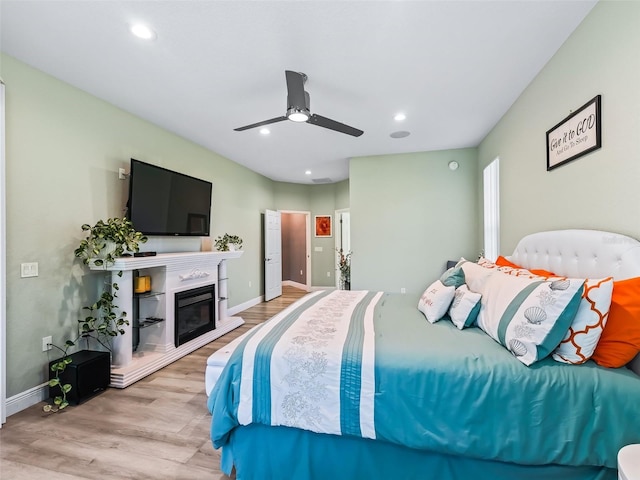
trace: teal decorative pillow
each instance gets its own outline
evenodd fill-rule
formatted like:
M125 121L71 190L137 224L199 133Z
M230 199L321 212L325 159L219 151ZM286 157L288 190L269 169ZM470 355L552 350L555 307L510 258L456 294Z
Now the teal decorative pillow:
M441 277L440 276L440 281L446 286L452 286L456 289L465 283L465 279L464 272L460 266L454 266L445 271Z
M455 287L451 286L446 286L439 280L437 280L427 288L421 297L418 304L418 308L425 316L430 323L434 323L440 320L446 313L453 299L455 292Z
M568 330L578 310L583 292L584 279L532 279L496 272L487 278L482 287L481 307L477 320L478 326L490 336L504 346L525 365L530 365L548 356L561 342Z
M448 312L452 322L460 330L472 326L475 322L481 307L481 294L470 291L465 283L456 289L454 298Z

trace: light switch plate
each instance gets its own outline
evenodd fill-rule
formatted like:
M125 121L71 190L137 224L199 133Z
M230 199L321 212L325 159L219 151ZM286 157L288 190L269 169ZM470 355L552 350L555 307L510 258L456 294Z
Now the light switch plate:
M31 262L29 263L21 263L21 276L22 278L33 277L37 277L38 275L38 263L36 262Z

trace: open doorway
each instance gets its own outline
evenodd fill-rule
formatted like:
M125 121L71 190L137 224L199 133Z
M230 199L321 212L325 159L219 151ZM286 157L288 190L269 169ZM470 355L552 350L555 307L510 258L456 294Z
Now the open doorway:
M341 209L335 211L335 233L336 265L335 269L336 287L341 289L341 274L339 266L340 250L346 255L351 252L350 233L350 209Z
M310 212L300 211L291 211L281 210L281 217L282 245L282 281L283 285L293 286L307 291L311 291L311 260L310 251L311 247L310 234Z

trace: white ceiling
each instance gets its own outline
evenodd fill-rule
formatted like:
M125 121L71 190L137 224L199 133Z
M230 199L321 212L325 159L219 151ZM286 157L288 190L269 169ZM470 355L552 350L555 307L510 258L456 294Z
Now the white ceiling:
M151 122L176 133L272 179L303 184L327 177L335 182L347 178L349 157L436 150L477 146L596 3L596 0L547 1L194 1L0 0L1 51ZM286 114L286 68L309 75L305 87L311 98L311 111L365 131L357 138L315 126L287 121L271 125L269 137L254 129L235 133L234 128ZM142 20L157 32L155 41L143 41L129 34L129 24ZM412 134L396 140L389 134L403 129ZM392 116L401 111L407 114L405 122L395 122Z

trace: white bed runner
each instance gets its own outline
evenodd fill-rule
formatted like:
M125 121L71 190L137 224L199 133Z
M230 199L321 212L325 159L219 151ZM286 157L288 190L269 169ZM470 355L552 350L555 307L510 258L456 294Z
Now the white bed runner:
M246 425L256 422L265 424L295 427L320 433L357 435L367 438L375 438L373 401L375 390L374 363L374 309L383 293L337 290L330 292L317 292L308 296L302 305L284 315L275 317L258 330L246 343L243 354L238 415L239 424Z

